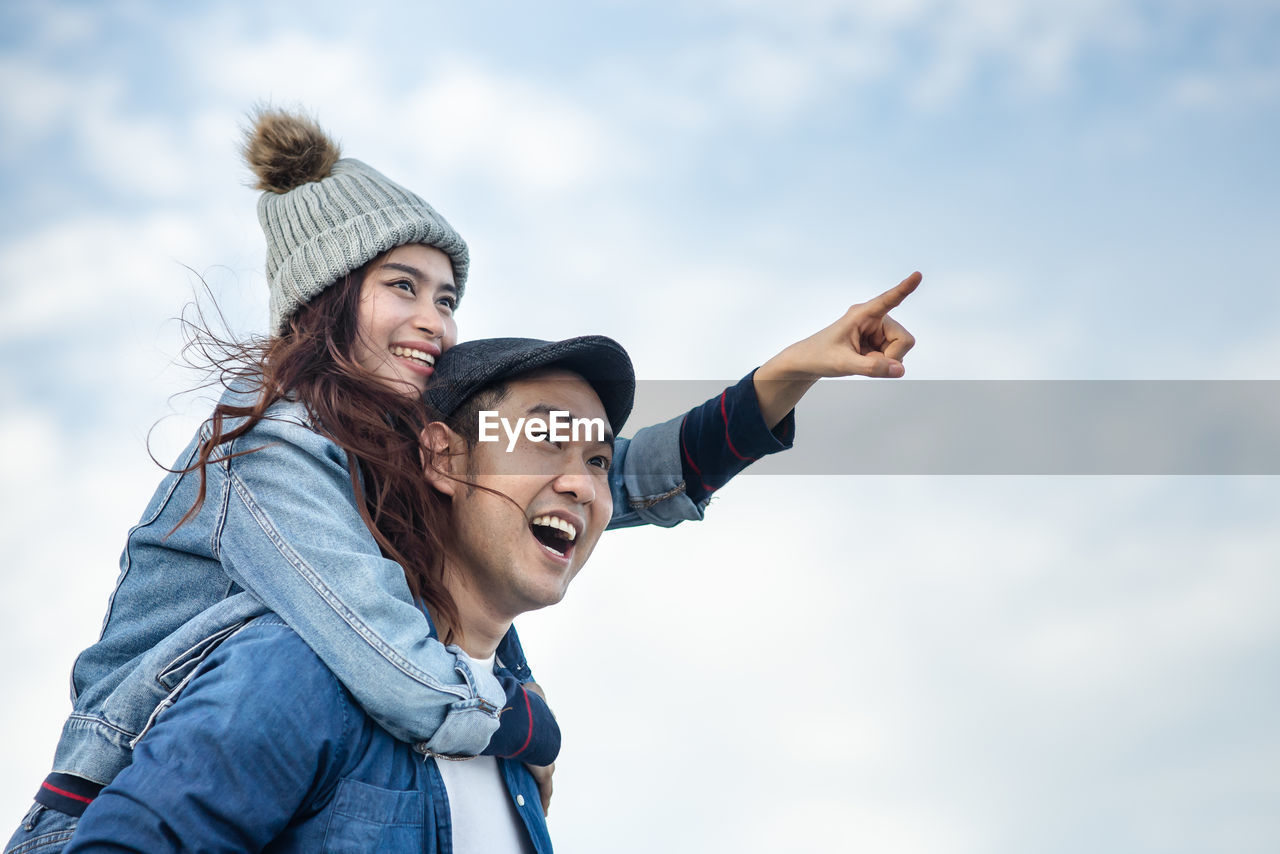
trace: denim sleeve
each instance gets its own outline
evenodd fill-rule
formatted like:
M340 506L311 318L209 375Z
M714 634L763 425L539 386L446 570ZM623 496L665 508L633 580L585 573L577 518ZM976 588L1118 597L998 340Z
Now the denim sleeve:
M81 852L258 851L283 831L295 813L330 790L350 762L362 720L333 677L296 635L268 616L250 625L216 649L177 701L136 748L132 764L120 772L86 809L66 854Z
M229 576L283 618L376 721L401 741L423 742L435 752L458 755L479 755L496 729L506 693L491 673L472 672L457 656L457 647L447 647L431 636L427 619L413 602L401 566L382 556L356 507L344 452L330 441L293 420L264 420L236 444L235 451L253 450L226 462L225 522L217 538L218 557Z
M788 414L772 432L765 424L753 386L754 370L734 386L683 415L639 431L632 440L618 440L610 482L615 507L609 528L618 528L649 523L669 528L685 520L701 520L712 494L759 457L790 448L794 437L794 412Z
M680 431L684 415L665 422L641 429L632 439L617 439L609 478L614 508L609 528L619 528L647 524L670 527L686 520L702 520L706 502L696 503L686 495L680 453Z

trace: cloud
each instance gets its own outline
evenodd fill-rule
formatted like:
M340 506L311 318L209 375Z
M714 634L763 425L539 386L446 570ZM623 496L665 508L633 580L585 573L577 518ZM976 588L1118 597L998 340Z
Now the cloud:
M752 91L767 115L782 119L815 101L827 103L866 83L899 87L918 107L933 108L973 87L988 69L999 69L1008 94L1046 94L1070 86L1078 62L1087 50L1132 47L1145 30L1136 3L1120 4L1090 0L1078 3L1042 3L1019 0L982 0L975 2L920 0L916 2L851 4L819 0L805 0L784 6L752 0L728 0L718 5L727 15L720 22L721 37L690 50L704 59L697 67L718 70L718 87L740 106L748 101L741 95Z
M1202 5L1190 2L1166 4L1155 10L1135 1L1084 0L1072 3L1029 0L925 0L849 4L835 0L802 0L784 5L760 0L721 0L717 16L698 16L698 40L687 44L673 39L674 60L656 74L636 80L667 90L674 103L688 89L703 93L704 110L715 111L720 122L750 121L776 125L817 110L852 109L861 93L896 93L917 110L933 112L974 96L993 95L1022 101L1057 97L1082 91L1089 83L1087 72L1101 61L1121 60L1121 70L1135 59L1143 60L1142 74L1158 74L1155 57L1180 50L1186 38L1202 43L1207 26L1216 34L1201 72L1172 84L1171 100L1195 105L1222 97L1271 101L1275 96L1275 76L1269 62L1248 49L1259 27L1268 27L1264 11L1247 3L1213 14L1207 23ZM1223 79L1219 72L1234 65L1244 66Z
M29 174L13 170L13 179L33 182L32 192L74 189L76 201L118 204L183 201L216 195L224 188L210 179L223 173L209 165L234 160L237 114L207 104L176 114L130 106L134 90L125 74L114 72L97 73L63 66L51 59L35 55L0 57L0 75L7 83L0 91L0 117L7 129L0 150L9 163L30 162ZM50 162L49 151L55 152L59 162Z
M270 37L232 45L198 59L198 79L223 96L246 104L264 100L287 108L302 107L343 140L346 154L375 163L409 163L418 171L462 182L484 182L508 191L534 196L571 192L594 186L617 171L629 149L584 107L562 93L460 56L438 57L432 68L422 69L416 86L394 78L374 46L285 31Z
M0 456L0 481L13 484L33 482L55 465L61 448L58 424L44 413L29 409L17 409L11 400L6 402L4 414L0 418L0 442L6 447L15 451Z
M319 112L319 104L326 107L319 117L322 122L356 123L382 115L388 93L404 89L381 79L376 49L362 42L341 38L330 38L304 30L285 29L250 35L237 32L222 22L216 50L207 50L191 58L192 80L203 90L247 106L260 101L286 108L301 108Z
M1228 108L1233 109L1255 108L1274 104L1280 97L1280 68L1265 67L1256 69L1229 69L1189 72L1180 75L1171 82L1168 93L1168 104L1174 108L1199 112Z
M137 221L118 216L96 215L57 223L0 247L0 279L6 283L0 294L0 331L8 338L51 336L95 329L95 342L112 333L120 321L136 313L141 302L163 301L176 309L172 298L182 290L172 285L187 278L177 259L201 257L206 236L199 223L181 214L168 215L157 213Z
M589 112L561 94L553 94L532 84L488 71L454 68L408 96L402 112L418 120L409 123L417 131L429 156L443 165L483 174L496 185L511 185L533 195L585 189L613 174L627 146L615 138Z
M145 115L129 115L114 105L111 98L96 98L76 116L74 125L83 165L115 194L126 198L139 195L159 199L187 199L196 195L202 188L198 179L201 173L197 164L208 162L207 147L187 135L188 122Z
M44 67L27 58L11 55L0 55L0 79L4 84L0 89L0 121L6 129L0 141L0 152L7 158L14 158L34 142L46 138L74 113L73 105L83 96L83 91L70 76Z

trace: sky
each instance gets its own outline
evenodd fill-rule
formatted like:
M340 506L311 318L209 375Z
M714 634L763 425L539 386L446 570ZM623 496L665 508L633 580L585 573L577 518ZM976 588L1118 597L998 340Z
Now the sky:
M237 145L246 114L258 103L307 108L354 155L422 195L469 240L474 265L458 318L461 336L610 334L629 349L641 379L729 382L917 269L925 282L894 314L917 338L904 380L1280 380L1280 166L1280 3L1269 1L836 0L497 4L10 3L0 7L0 416L3 571L0 728L12 735L0 758L0 811L15 827L52 758L75 654L96 639L124 540L162 474L210 405L201 375L181 366L180 313L206 287L238 335L266 330L264 245ZM562 604L517 622L565 734L549 825L559 851L1126 852L1272 852L1280 848L1280 543L1275 476L937 475L787 474L784 456L764 474L746 474L720 492L703 523L608 533ZM844 409L849 425L927 449L949 430L873 401ZM811 437L840 437L826 406L810 413ZM832 457L858 457L853 429ZM797 411L797 446L806 443L805 403Z

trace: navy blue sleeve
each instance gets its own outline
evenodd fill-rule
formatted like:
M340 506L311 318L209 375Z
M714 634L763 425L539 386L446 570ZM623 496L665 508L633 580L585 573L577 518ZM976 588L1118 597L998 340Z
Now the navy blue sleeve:
M766 455L790 448L794 440L795 419L793 410L771 431L765 423L755 391L754 371L718 396L687 413L682 424L680 437L683 474L688 498L700 503L753 462Z
M85 852L258 851L286 827L293 815L337 783L361 719L335 678L298 636L280 623L248 627L222 644L208 659L172 707L163 713L135 749L133 762L88 806L65 853Z
M534 765L548 765L555 761L561 745L561 734L558 725L543 699L535 693L529 691L505 668L497 668L495 673L507 692L507 702L500 714L500 726L482 754L517 760Z

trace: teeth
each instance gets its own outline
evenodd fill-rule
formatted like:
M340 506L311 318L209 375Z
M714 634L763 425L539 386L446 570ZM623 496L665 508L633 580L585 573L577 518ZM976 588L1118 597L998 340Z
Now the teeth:
M434 366L435 362L435 357L425 351L397 346L390 348L393 355L410 358L423 362L429 366Z
M567 540L571 543L576 540L577 531L575 526L557 517L550 515L544 515L535 518L531 524L549 527L562 532Z

